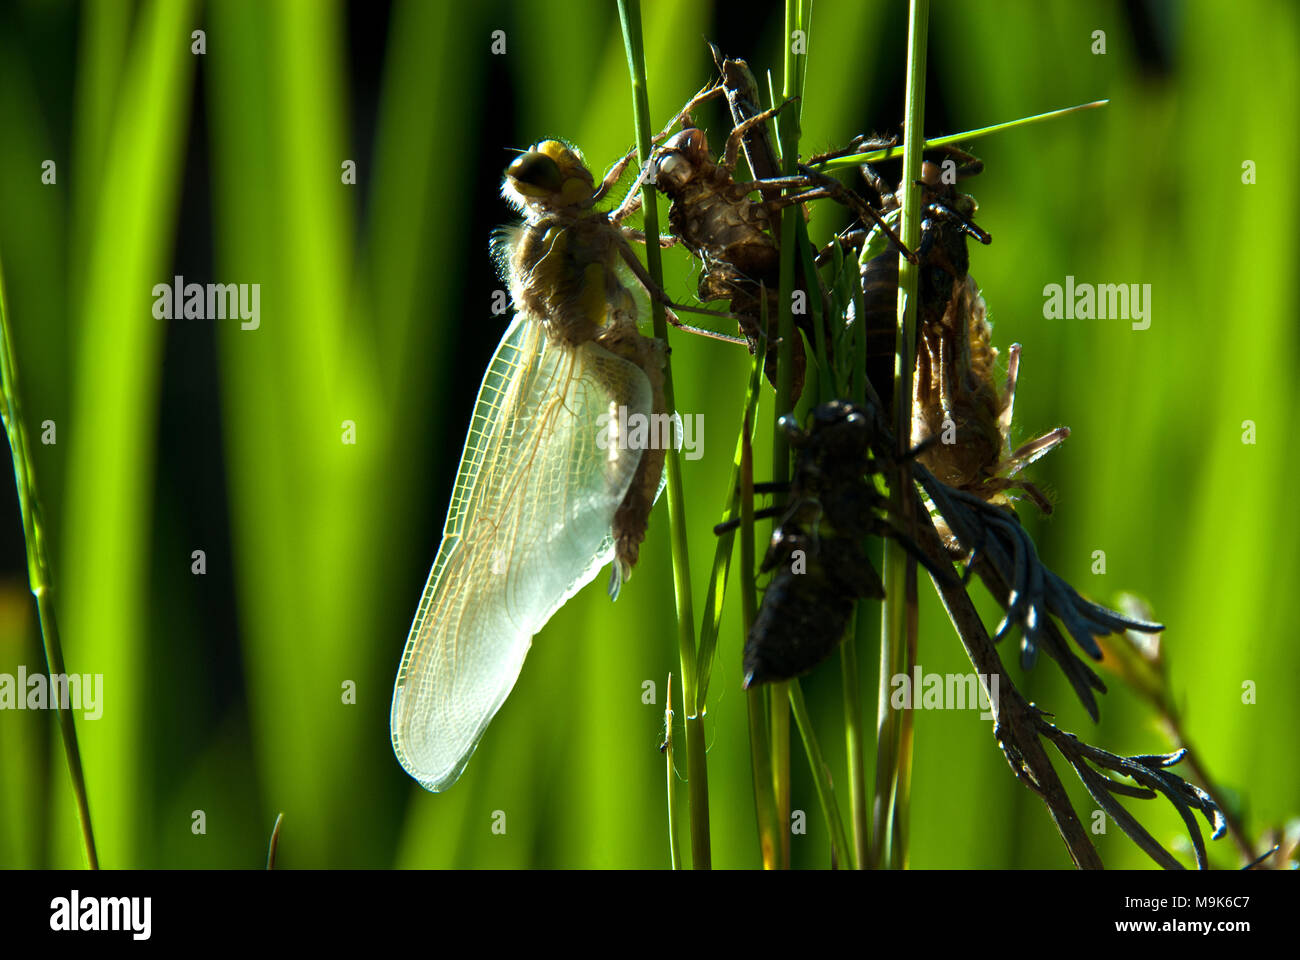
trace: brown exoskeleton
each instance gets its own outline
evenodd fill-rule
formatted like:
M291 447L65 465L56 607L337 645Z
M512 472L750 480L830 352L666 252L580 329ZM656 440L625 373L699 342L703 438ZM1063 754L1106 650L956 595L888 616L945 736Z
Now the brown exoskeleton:
M921 240L917 251L921 266L918 291L918 330L944 316L958 279L968 275L967 235L986 243L992 241L988 234L969 220L976 208L973 199L952 187L957 180L980 173L982 163L968 154L931 151L923 165L921 181L923 214ZM869 260L862 268L868 377L888 408L892 408L898 286L898 257L888 251ZM903 187L892 191L871 166L865 164L861 167L864 177L882 198L881 205L887 215L896 215L902 204ZM892 146L894 141L867 140L859 144L858 151ZM961 167L946 163L954 157L963 158Z
M913 382L911 443L926 447L918 458L943 482L990 500L1006 501L1005 490L1019 487L1045 512L1051 513L1051 503L1034 484L1014 476L1025 466L1067 438L1069 429L1061 426L1012 451L1010 436L1020 345L1010 346L1006 383L999 389L994 376L997 357L978 284L969 273L968 236L988 245L992 238L972 220L978 208L974 198L956 189L957 181L980 173L984 165L976 158L953 147L927 153L920 182L923 210L918 299L915 378ZM890 252L869 260L863 269L869 376L881 397L892 397L892 374L898 282L897 256ZM891 192L871 167L863 165L864 176L881 195L886 212L902 206L902 188Z
M912 408L912 442L918 445L934 436L940 439L918 458L948 485L975 493L989 501L1005 501L1004 490L1021 488L1045 514L1052 512L1052 505L1036 485L1015 475L1069 436L1068 427L1058 427L1012 450L1010 436L1021 345L1010 345L1006 382L999 392L992 373L998 350L990 345L990 327L985 317L985 304L973 279L968 276L957 286L941 325L921 330Z
M683 129L669 137L656 151L647 175L670 198L669 224L672 234L701 262L703 269L697 292L702 301L729 299L752 351L760 337L762 313L767 310L769 351L764 369L774 382L774 370L780 257L778 230L781 210L816 199L834 198L854 210L865 221L878 222L892 242L909 256L894 232L865 201L837 181L801 166L799 174L738 181L735 176L742 143L759 149L766 140L758 135L766 123L794 100L740 119L741 104L749 101L726 84L743 75L740 61L723 62L724 82L708 86L692 99L668 127L681 123ZM720 157L715 160L703 130L692 123L691 114L700 104L725 94L732 103L734 124ZM795 361L795 395L800 392L805 359L797 338L793 345ZM756 158L751 149L750 166L765 170L777 169L775 157ZM806 283L799 265L796 283L802 288ZM811 323L807 315L796 317L802 327ZM813 330L804 329L811 341Z

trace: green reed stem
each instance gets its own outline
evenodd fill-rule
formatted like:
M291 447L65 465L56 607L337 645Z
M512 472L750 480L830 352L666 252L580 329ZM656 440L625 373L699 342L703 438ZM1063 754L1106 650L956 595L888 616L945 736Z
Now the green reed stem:
M266 869L269 871L274 870L277 858L279 841L284 817L283 811L278 813L269 842Z
M924 149L933 149L953 144L966 143L992 134L999 133L1059 118L1075 113L1108 105L1108 98L1077 105L944 136L925 140ZM823 172L854 167L867 163L877 163L898 155L906 149L906 143L871 151L832 158L817 165L817 169Z
M742 646L753 621L756 607L752 456L753 425L756 421L767 339L761 335L753 354L746 395L721 522L725 524L739 518L741 525L741 585L744 614L742 625ZM775 806L763 694L759 688L747 691L751 750L755 774L755 803L764 868L773 869L776 831ZM711 577L704 605L705 611L701 626L697 683L697 709L703 712L721 620L735 533L729 530L718 535ZM762 331L767 328L766 299L760 302Z
M666 454L667 497L683 701L687 706L685 721L693 868L704 869L711 867L706 747L701 710L696 708L697 664L687 545L685 509L679 452L671 447ZM653 129L650 118L639 0L617 0L631 78L639 162L644 166L651 158ZM646 267L653 281L662 289L662 271L655 187L643 182L642 191L646 245ZM669 338L663 304L651 297L654 335L666 344ZM676 410L670 360L664 357L664 397L667 411Z
M781 827L778 816L772 766L771 747L766 718L767 709L762 688L750 688L746 694L747 712L756 815L762 860L765 869L777 869ZM757 601L755 581L756 562L754 536L753 485L753 464L751 434L752 413L747 413L743 426L740 474L739 508L741 517L742 623L743 636L747 639L756 615ZM761 369L765 352L765 340L761 338L754 355L755 372Z
M885 543L884 574L885 598L882 609L881 668L877 716L877 760L870 859L872 867L905 861L905 838L886 832L887 823L906 822L907 811L891 814L891 807L909 800L897 793L901 750L899 716L890 706L891 677L906 665L908 556L892 538ZM926 52L929 8L929 0L910 0L908 67L904 131L905 139L902 182L907 185L901 218L902 240L909 249L917 248L920 236L920 195L916 182L920 176L923 139ZM900 256L899 275L899 318L897 331L894 406L900 468L889 484L893 511L909 525L912 498L905 495L910 481L903 459L910 437L912 380L915 363L912 332L916 327L918 268Z
M795 285L795 264L798 208L790 205L781 214L778 332L777 395L774 407L773 460L772 479L779 484L789 480L789 444L779 418L793 410L793 345L796 334L791 310ZM790 724L788 683L772 683L767 693L773 757L772 764L779 820L782 825L781 866L789 867L789 833L787 829L790 811ZM786 0L783 60L782 101L801 96L805 53L797 51L793 38L797 29L806 38L806 11L801 0ZM802 103L783 111L777 118L783 172L787 177L796 174Z
M697 710L704 710L721 620L735 535L732 529L717 535L714 560L704 606L704 615L701 623L697 679ZM766 338L761 335L754 351L739 433L737 439L721 522L726 525L740 515L740 490L742 462L746 446L752 442L752 426L755 422L760 394L763 359L766 355ZM760 303L763 324L767 323L766 300ZM753 570L748 570L749 583L753 584Z
M837 864L851 864L851 854L847 842L843 824L830 775L815 734L798 679L794 679L788 682L791 708L806 751L819 801L831 835L833 860Z
M869 825L867 813L867 795L865 779L865 757L862 718L862 700L857 655L856 612L840 648L844 709L844 729L849 771L848 784L851 812L851 821L853 845L851 865L858 870L866 867L868 853Z
M890 866L895 869L906 869L908 862L908 844L910 833L910 803L913 762L914 724L914 699L901 713L894 798L893 820L891 825ZM917 565L909 556L906 568L906 601L905 606L906 654L902 671L911 677L917 661L919 618L917 590Z
M665 714L665 737L663 748L666 760L666 779L668 830L671 869L677 870L681 869L680 845L676 827L676 773L674 763L673 723L674 715L672 708L672 673L668 674Z
M37 488L35 468L28 445L22 414L17 369L9 324L3 270L0 265L0 409L12 454L16 486L26 544L30 588L36 599L48 673L52 676L67 675L53 601L53 581L45 548L46 536ZM57 697L53 704L57 715L75 800L87 866L94 871L99 867L87 792L72 712L62 708Z
M845 735L853 847L853 865L855 869L864 869L868 866L870 831L866 778L862 688L858 657L859 647L865 643L864 632L865 618L861 600L854 609L848 630L841 643L841 661ZM850 397L858 404L866 403L866 352L864 323L859 320L853 324L847 346L850 356L845 368ZM853 289L854 318L864 317L861 279L855 278ZM846 268L838 248L836 252L836 272Z

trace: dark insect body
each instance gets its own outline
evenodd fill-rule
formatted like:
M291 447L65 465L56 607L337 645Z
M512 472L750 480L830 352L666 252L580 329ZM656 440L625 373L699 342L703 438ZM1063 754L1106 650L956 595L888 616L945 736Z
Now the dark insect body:
M745 645L743 665L745 686L789 679L809 671L832 653L842 638L857 600L884 597L882 582L866 554L863 543L868 535L895 538L931 570L935 570L908 538L878 512L888 504L868 478L891 464L893 441L874 411L841 399L824 403L812 411L810 428L803 430L790 415L780 420L796 457L787 502L770 542L760 571L773 573Z

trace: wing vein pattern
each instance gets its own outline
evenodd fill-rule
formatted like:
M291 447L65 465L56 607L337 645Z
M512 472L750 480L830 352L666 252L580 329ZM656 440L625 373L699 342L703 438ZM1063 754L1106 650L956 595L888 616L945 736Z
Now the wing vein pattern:
M547 340L541 321L519 313L506 332L484 376L467 435L441 543L411 628L396 679L390 724L394 749L403 767L427 789L439 791L457 780L488 724L514 686L533 637L566 600L587 584L612 557L611 521L630 485L641 454L636 450L598 448L600 414L651 414L652 394L647 376L635 365L590 342L572 348Z

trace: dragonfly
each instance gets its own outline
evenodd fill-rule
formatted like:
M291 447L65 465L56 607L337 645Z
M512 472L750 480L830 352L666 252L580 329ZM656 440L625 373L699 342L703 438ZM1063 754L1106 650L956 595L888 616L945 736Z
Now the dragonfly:
M523 216L523 223L497 232L492 248L517 310L484 374L465 442L441 541L407 639L395 683L390 719L392 746L403 768L425 788L436 793L454 785L518 678L533 639L556 611L613 560L609 591L614 597L631 574L662 479L665 451L662 445L640 449L617 432L622 424L665 413L662 369L667 347L637 329L637 302L624 278L629 271L645 284L651 281L628 243L638 232L622 222L640 207L637 191L610 212L594 210L618 182L632 154L625 157L597 184L577 149L557 139L537 143L510 162L501 193Z

